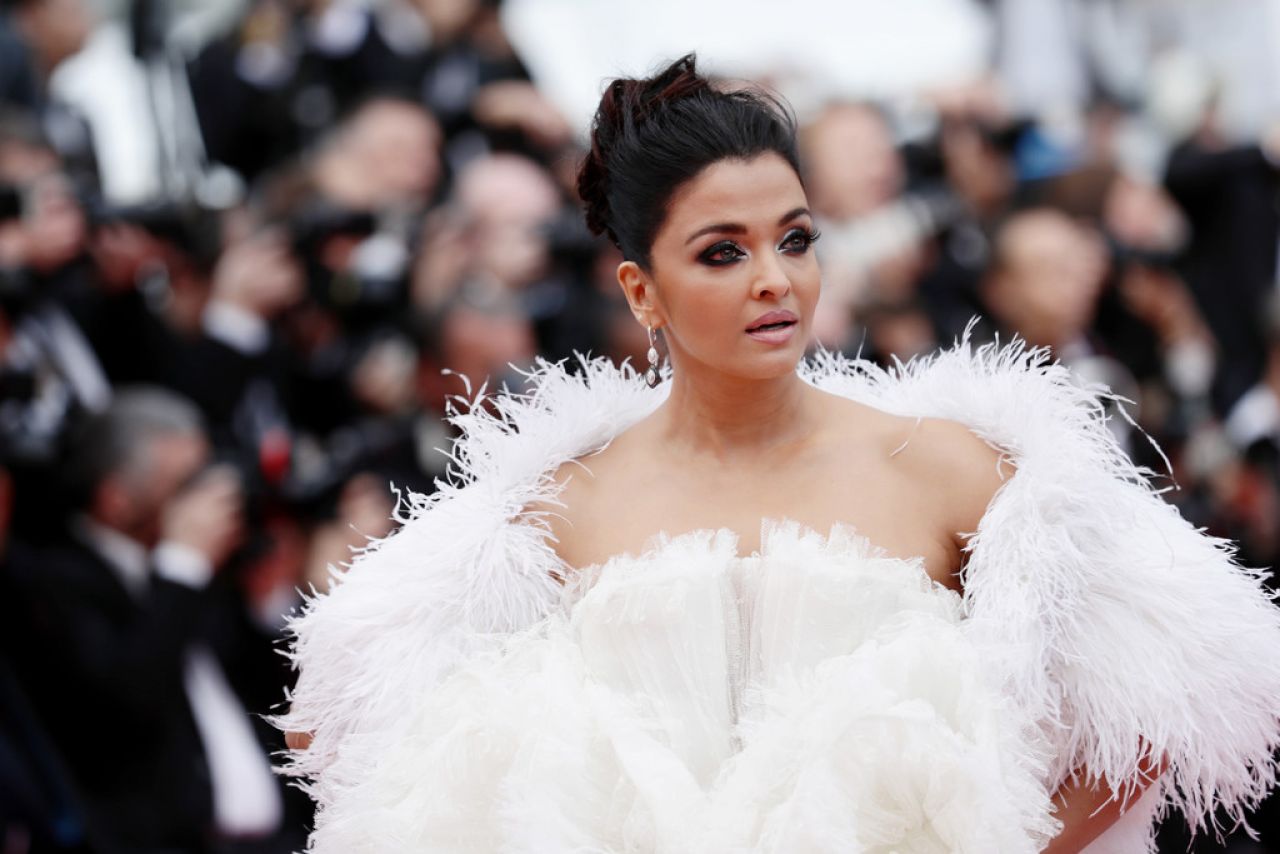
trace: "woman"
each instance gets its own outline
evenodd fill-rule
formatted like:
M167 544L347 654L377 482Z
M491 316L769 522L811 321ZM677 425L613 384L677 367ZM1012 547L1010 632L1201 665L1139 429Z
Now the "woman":
M1271 787L1280 722L1280 619L1255 574L1233 565L1228 545L1197 533L1157 496L1107 433L1097 394L1080 388L1041 352L961 346L892 374L830 355L802 364L820 279L790 119L764 95L714 90L686 57L649 80L616 80L603 96L579 184L590 224L622 248L618 278L638 322L665 340L671 371L658 389L601 361L540 368L530 393L458 415L457 479L431 498L411 497L402 530L369 550L294 623L300 680L283 727L313 735L291 758L319 802L314 851L551 851L994 852L1149 851L1153 816L1170 804L1201 828L1217 814L1236 817Z

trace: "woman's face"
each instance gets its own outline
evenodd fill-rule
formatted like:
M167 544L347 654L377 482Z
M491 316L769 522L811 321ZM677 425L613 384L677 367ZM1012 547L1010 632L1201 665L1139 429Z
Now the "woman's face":
M643 293L633 295L633 304L648 303L642 318L663 331L676 371L709 370L745 378L768 379L791 372L805 351L820 289L820 274L812 244L815 235L805 193L792 167L778 154L766 153L749 160L724 160L711 165L674 193L668 215L652 243L650 272L633 271L633 277L645 279Z

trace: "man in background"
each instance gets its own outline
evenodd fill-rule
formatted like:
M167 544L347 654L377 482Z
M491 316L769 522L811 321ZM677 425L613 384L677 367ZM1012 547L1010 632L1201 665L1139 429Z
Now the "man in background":
M182 398L157 388L121 390L103 413L88 420L74 436L65 465L78 508L61 543L36 549L14 541L0 578L3 644L21 685L83 801L89 835L106 849L136 852L287 852L300 845L298 822L286 823L285 793L272 773L256 720L245 710L263 690L279 695L279 667L267 634L254 627L236 593L220 578L243 538L242 497L235 472L208 463L210 450L197 410Z

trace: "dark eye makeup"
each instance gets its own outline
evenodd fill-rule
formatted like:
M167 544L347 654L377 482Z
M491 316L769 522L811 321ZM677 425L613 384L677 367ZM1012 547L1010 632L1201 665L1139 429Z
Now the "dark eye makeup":
M724 266L746 256L744 251L733 241L723 240L712 245L698 255L698 261L711 266Z
M747 253L733 240L721 240L711 245L698 255L698 261L709 266L725 266L743 258ZM778 249L789 254L796 255L804 254L821 235L815 230L804 227L797 227L789 230L779 244Z
M810 228L798 227L790 230L783 239L780 248L795 254L801 254L809 249L817 239L821 236L820 232Z

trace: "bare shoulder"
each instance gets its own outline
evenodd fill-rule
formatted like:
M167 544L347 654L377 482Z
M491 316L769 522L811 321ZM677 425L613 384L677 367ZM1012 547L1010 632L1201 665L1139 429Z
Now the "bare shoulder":
M595 562L601 550L601 532L617 528L619 508L626 502L618 494L626 492L626 477L630 467L628 462L636 452L633 446L637 440L633 428L616 437L602 449L565 462L549 475L556 495L553 499L529 503L523 512L539 514L546 524L555 550L561 559L570 566L577 567Z
M922 486L924 490L938 499L941 515L952 532L963 533L975 531L993 497L1014 472L1012 461L960 422L937 418L912 419L911 435L905 438L899 454L904 467Z
M895 478L907 491L918 509L925 510L952 534L973 532L995 494L1015 471L1012 462L962 423L940 418L900 416L850 401L834 403L836 414L848 424L858 424L852 431L846 431L845 442L861 444L871 449L877 458L891 460Z
M550 479L554 489L555 498L532 502L523 508L523 514L536 515L546 524L553 547L560 558L571 566L576 566L583 551L580 532L591 527L587 514L594 504L593 497L597 482L596 474L591 465L592 454L563 463L551 474Z

